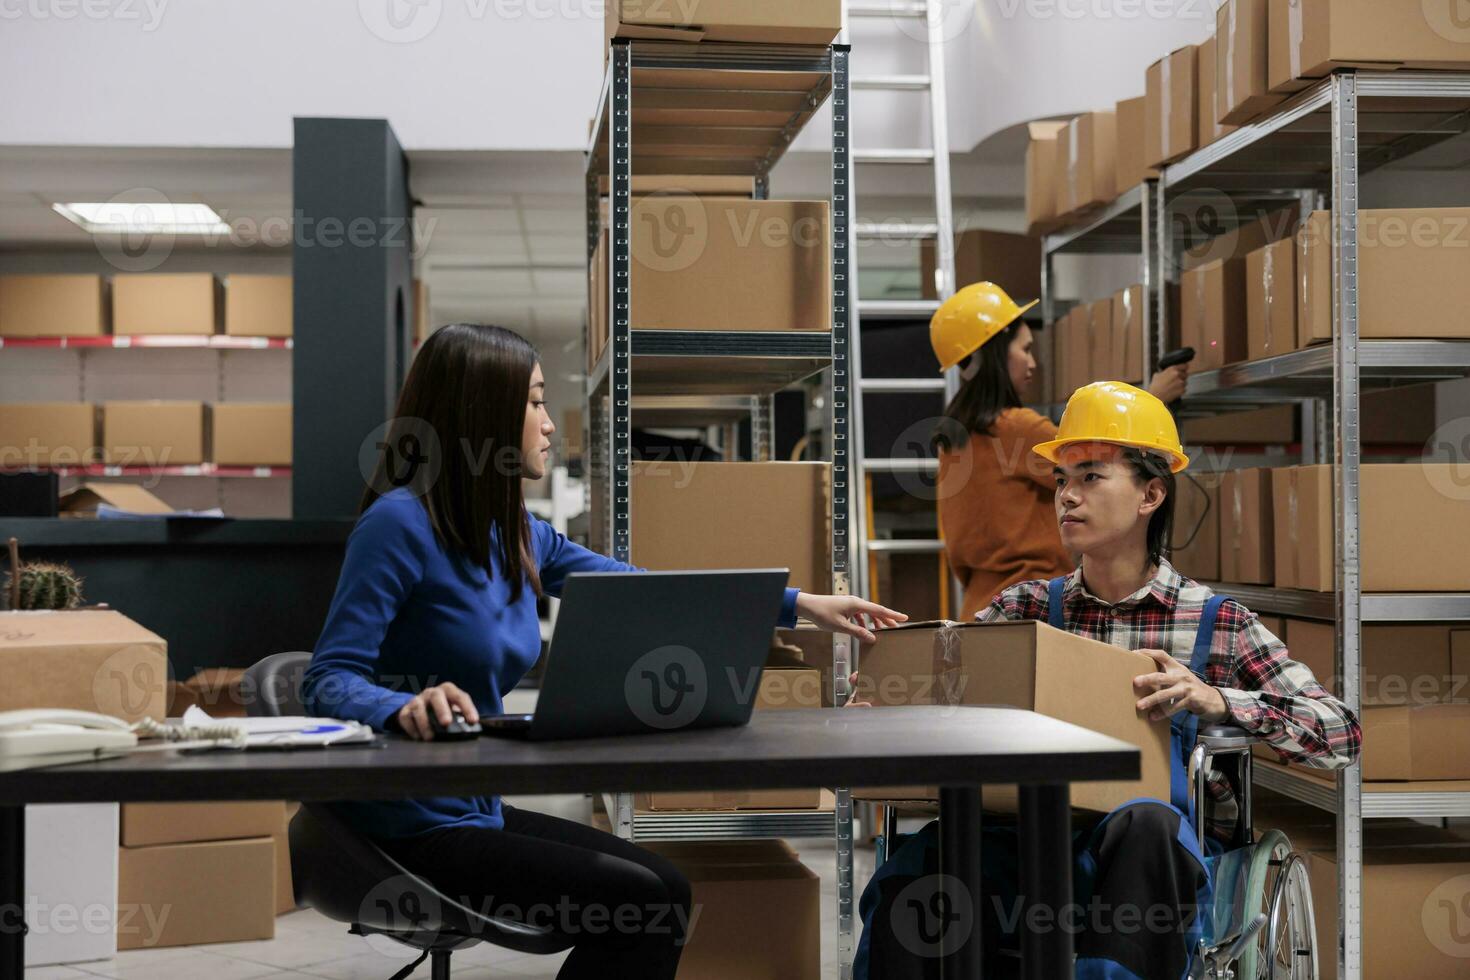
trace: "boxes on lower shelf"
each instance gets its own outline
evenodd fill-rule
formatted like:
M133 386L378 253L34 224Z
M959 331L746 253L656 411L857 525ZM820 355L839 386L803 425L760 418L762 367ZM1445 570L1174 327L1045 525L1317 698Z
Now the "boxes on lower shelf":
M1141 780L1071 785L1071 802L1074 807L1105 812L1138 796L1167 799L1169 790L1168 726L1150 722L1136 712L1132 681L1153 662L1144 655L1060 631L1037 621L993 624L918 623L880 631L876 643L861 653L857 694L878 709L899 705L1007 705L1028 709L1127 741L1141 748ZM853 797L872 800L937 799L935 787L855 787ZM985 807L1008 810L1015 801L1005 787L986 787Z
M955 235L955 272L957 287L984 281L996 282L1021 304L1040 297L1041 242L1038 238L1010 233L979 229L969 229ZM933 239L925 239L920 244L921 287L923 298L938 299L935 277L936 257Z
M1379 70L1403 68L1462 69L1470 66L1470 47L1466 43L1466 27L1455 3L1428 3L1423 0L1269 0L1268 60L1270 88L1277 93L1293 92L1307 87L1337 68L1354 67Z
M106 335L108 329L109 297L106 279L98 275L0 275L0 337L69 337Z
M284 338L293 336L293 301L292 276L231 274L226 281L224 331L227 335Z
M1212 261L1184 273L1181 280L1181 331L1183 346L1195 348L1196 356L1190 371L1210 371L1245 359L1247 355L1246 292L1246 262L1239 257Z
M1470 550L1470 525L1464 521L1464 467L1457 464L1411 463L1403 464L1368 464L1360 467L1360 585L1367 592L1470 591L1470 568L1462 559ZM1333 514L1334 472L1330 465L1277 468L1272 474L1275 534L1275 570L1277 587L1329 592L1335 587Z
M262 837L280 833L285 826L285 803L278 801L248 801L244 802L160 803L132 803L122 805L120 843L126 847L146 846Z
M1221 473L1200 472L1181 476L1175 483L1180 497L1176 503L1172 533L1170 561L1181 574L1199 580L1217 580L1221 576L1220 531Z
M1298 441L1299 412L1296 405L1280 405L1267 408L1185 420L1182 425L1182 436L1186 447L1206 445L1285 445Z
M290 466L292 461L293 437L292 405L288 403L233 403L216 403L212 410L212 445L213 461L220 466Z
M785 841L770 840L739 842L653 843L642 845L673 862L692 884L692 903L698 918L691 916L690 931L677 971L678 980L814 980L820 975L821 895L819 876L803 865Z
M638 530L633 539L631 558L635 565L655 570L746 568L789 568L788 585L810 592L826 592L830 584L829 505L830 464L795 462L745 463L697 463L666 461L635 461L631 468L631 522Z
M1113 329L1113 358L1116 363L1113 380L1140 381L1143 373L1143 312L1144 298L1142 285L1135 285L1119 292L1113 296L1111 318Z
M132 722L148 717L161 721L166 713L167 646L164 640L115 610L92 609L50 612L5 612L0 644L0 711L33 708L65 708L101 713Z
M119 848L118 926L117 943L120 950L176 946L273 938L277 901L275 875L277 861L272 837Z
M1455 654L1470 646L1470 630L1459 630L1440 625L1369 625L1362 626L1360 652L1361 703L1364 707L1417 705L1470 700L1470 684L1465 673L1470 663L1457 664ZM1289 619L1286 640L1291 657L1307 666L1328 691L1337 696L1341 689L1335 666L1336 626L1331 622Z
M80 466L97 462L97 407L89 403L67 402L0 403L0 468Z
M1296 246L1293 239L1288 238L1251 252L1246 259L1246 289L1247 357L1254 360L1297 350Z
M143 274L118 274L113 281L113 316L114 334L121 335L175 334L204 335L218 333L222 312L222 287L219 279L210 273L181 273L167 274L147 273Z
M209 459L206 442L206 423L207 407L201 401L109 401L102 404L102 440L104 460L108 465L157 467L201 464Z
M1222 477L1219 494L1220 506L1218 517L1220 533L1220 577L1221 581L1268 585L1274 581L1274 512L1271 487L1271 469L1252 468L1225 472Z

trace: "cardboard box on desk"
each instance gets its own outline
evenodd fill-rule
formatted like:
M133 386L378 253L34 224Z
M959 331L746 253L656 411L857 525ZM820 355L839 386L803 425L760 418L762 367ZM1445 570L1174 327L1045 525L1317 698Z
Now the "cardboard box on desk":
M1288 238L1251 252L1246 258L1246 290L1247 355L1250 361L1297 350L1296 245L1294 239Z
M650 843L647 848L673 862L691 882L693 906L699 911L679 961L677 980L815 980L821 975L821 893L819 877L804 865L782 840L740 842Z
M155 467L198 464L208 461L206 431L208 410L204 403L197 401L108 401L102 405L102 443L105 462L111 465Z
M878 632L878 642L864 652L859 665L858 695L879 709L903 705L1007 705L1030 710L1124 740L1141 748L1142 779L1126 782L1078 783L1071 786L1072 806L1104 813L1137 796L1169 798L1169 738L1167 725L1152 723L1137 713L1131 680L1150 670L1151 661L1147 656L1057 630L1039 622L968 624L939 622L913 624ZM937 799L934 787L854 788L854 798L878 800ZM984 799L987 809L1013 809L1015 797L1008 787L987 787Z
M277 901L275 889L276 857L272 837L119 848L118 949L125 950L273 938Z
M1220 576L1220 490L1222 474L1199 472L1179 479L1176 485L1179 493L1172 530L1173 552L1169 559L1180 573L1198 580L1218 580Z
M1338 68L1357 67L1371 70L1416 69L1463 69L1470 65L1470 52L1456 6L1450 3L1426 3L1421 0L1269 0L1268 57L1269 81L1272 92L1289 93L1305 89Z
M293 299L292 276L230 274L225 285L225 304L224 331L227 335L284 338L293 336Z
M1021 304L1040 296L1041 243L1039 238L998 231L971 229L955 235L955 257L956 283L959 288L978 282L989 281L998 284ZM920 242L921 290L925 299L938 299L935 281L936 251L933 239L926 239Z
M110 297L106 280L98 275L0 275L0 337L51 337L102 336L108 331Z
M631 519L638 532L633 538L632 562L652 570L751 568L789 568L789 586L816 593L828 592L831 577L829 535L830 464L805 462L711 463L636 461L631 466Z
M1191 371L1209 371L1247 359L1246 291L1246 265L1243 259L1230 258L1213 261L1183 274L1181 281L1181 329L1183 346L1195 348L1196 356Z
M216 403L212 408L212 458L217 465L244 466L288 466L292 464L293 434L292 404L288 403L236 403Z
M1198 143L1197 109L1198 55L1196 46L1186 46L1153 63L1146 72L1145 165L1156 168L1175 161L1194 151Z
M1362 338L1462 338L1470 335L1465 318L1450 312L1470 308L1470 277L1464 274L1470 266L1470 208L1367 209L1359 212L1359 331ZM1314 212L1297 234L1298 317L1299 347L1332 340L1331 212Z
M1249 123L1278 104L1283 97L1270 89L1268 55L1268 0L1229 0L1216 11L1218 48L1215 69L1215 83L1218 94L1216 118L1220 123L1236 125Z
M1057 191L1057 214L1063 216L1084 213L1108 204L1114 199L1116 190L1117 131L1115 113L1110 110L1086 113L1071 120L1060 136L1059 145Z
M671 3L666 0L609 0L605 8L605 37L698 42L708 41L795 45L828 45L842 28L841 0L698 0L694 3Z
M134 722L146 717L162 721L166 712L167 648L165 640L114 610L0 612L0 678L0 711L33 708L62 708L95 712Z
M1147 99L1143 95L1135 98L1117 102L1114 109L1116 134L1116 155L1114 199L1142 184L1144 180L1157 177L1158 172L1146 164L1146 121Z
M1026 177L1025 198L1028 235L1037 236L1055 229L1059 224L1056 206L1056 193L1060 148L1060 135L1066 124L1048 121L1028 123L1029 139L1026 156Z
M0 468L17 468L43 466L79 466L97 462L98 409L94 404L74 402L29 402L0 404Z
M218 333L224 308L221 280L209 273L184 273L166 274L148 273L144 274L120 274L113 279L114 334L121 335L176 334L191 335L206 335Z
M1220 577L1221 581L1266 585L1274 581L1274 511L1271 487L1271 469L1252 468L1225 472L1221 477L1219 522L1220 532Z
M1370 464L1360 467L1360 583L1364 592L1470 591L1470 568L1462 559L1470 550L1470 526L1463 520L1465 465L1409 462L1405 464ZM1276 536L1276 586L1326 592L1335 589L1333 516L1334 470L1328 465L1277 468L1272 475Z

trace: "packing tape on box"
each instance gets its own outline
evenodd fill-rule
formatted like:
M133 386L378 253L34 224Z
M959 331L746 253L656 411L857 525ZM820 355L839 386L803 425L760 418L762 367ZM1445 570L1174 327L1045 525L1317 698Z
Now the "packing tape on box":
M1224 105L1232 111L1236 104L1235 87L1235 46L1237 27L1237 0L1227 0L1227 28L1224 52L1226 75L1224 90ZM1219 93L1217 92L1215 111L1216 118L1210 121L1211 131L1217 131L1219 123Z
M1081 204L1078 189L1079 135L1079 119L1074 119L1067 125L1068 151L1067 176L1068 198L1069 210L1078 208Z
M1168 159L1171 145L1171 135L1169 125L1171 114L1171 73L1172 55L1164 58L1161 63L1162 94L1161 105L1159 160Z
M1234 525L1231 530L1231 534L1234 569L1239 573L1241 565L1243 514L1243 482L1238 470L1232 476L1231 508Z
M1296 467L1286 470L1287 484L1288 521L1289 527L1290 579L1292 587L1299 588L1301 575L1299 519L1298 474Z
M1299 273L1298 295L1300 299L1300 304L1306 307L1306 312L1310 313L1311 294L1308 290L1309 282L1309 272L1312 260L1312 245L1311 222L1303 223L1299 233L1298 257ZM1298 331L1302 329L1303 324L1298 323Z
M1202 346L1205 342L1204 329L1204 322L1206 318L1206 276L1197 269L1194 275L1196 302L1195 316L1198 326L1198 339Z
M1289 70L1292 79L1300 78L1302 68L1302 53L1304 29L1302 5L1306 0L1289 0L1287 5L1288 11L1288 27L1289 41L1288 46Z
M1272 353L1274 348L1273 341L1273 326L1272 315L1274 299L1273 295L1274 277L1274 246L1268 246L1264 251L1264 267L1263 274L1264 296L1264 347L1267 354Z
M943 706L950 707L960 704L966 682L962 671L960 627L957 623L946 621L941 623L935 633L932 655L932 671L938 679L938 697Z

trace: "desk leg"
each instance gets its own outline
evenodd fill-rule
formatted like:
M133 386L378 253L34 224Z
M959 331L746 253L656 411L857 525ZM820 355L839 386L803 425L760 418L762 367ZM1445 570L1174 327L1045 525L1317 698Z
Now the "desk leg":
M19 978L24 975L25 907L25 806L0 806L0 977Z
M941 927L942 975L947 980L980 980L982 968L981 902L982 898L981 853L981 792L978 786L957 788L945 787L940 789L940 874L949 905L935 910L945 917L957 913L969 915L971 921L968 929L947 919Z
M1063 785L1021 785L1020 790L1020 869L1023 918L1021 922L1022 974L1026 980L1067 980L1073 976L1074 937L1063 914L1073 902L1069 786Z

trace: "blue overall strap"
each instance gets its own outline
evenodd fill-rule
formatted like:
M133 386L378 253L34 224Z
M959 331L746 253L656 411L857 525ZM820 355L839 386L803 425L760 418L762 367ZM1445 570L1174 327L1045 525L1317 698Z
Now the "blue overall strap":
M1187 771L1188 759L1195 746L1198 726L1198 716L1188 712L1180 712L1171 723L1171 737L1174 758L1171 770L1171 803L1182 812L1193 817ZM1219 610L1230 597L1214 594L1202 610L1195 643L1189 663L1190 670L1201 679L1205 679Z
M1063 603L1063 593L1068 580L1067 575L1050 580L1048 591L1048 625L1059 630L1065 630Z

